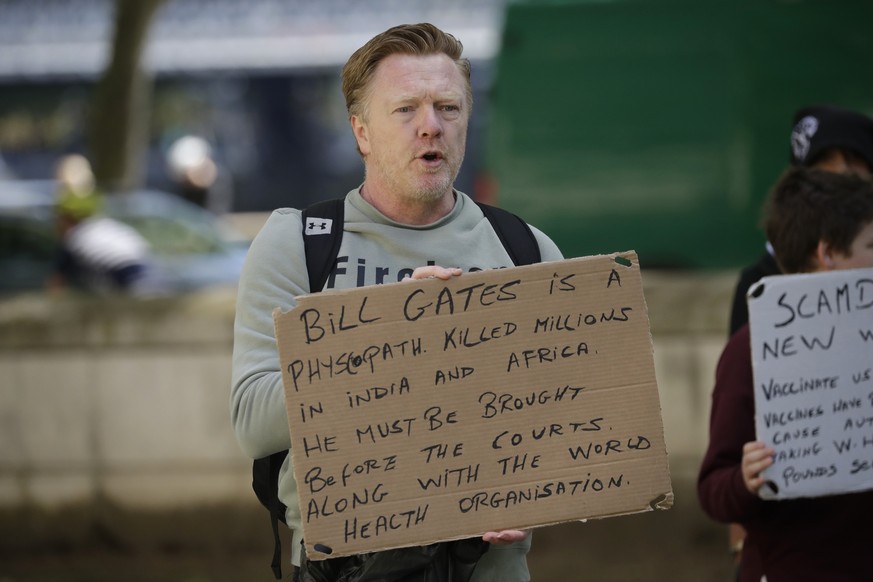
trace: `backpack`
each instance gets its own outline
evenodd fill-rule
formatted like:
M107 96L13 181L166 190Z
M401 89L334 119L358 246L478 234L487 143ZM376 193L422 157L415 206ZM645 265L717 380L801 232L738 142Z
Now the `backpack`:
M311 292L322 290L329 275L335 266L343 234L342 226L333 229L331 225L342 225L344 221L344 197L314 203L302 211L304 230L304 246ZM252 487L260 503L269 510L274 539L274 550L271 566L276 579L281 580L281 543L279 535L279 521L286 523L285 514L287 507L278 499L278 474L288 452L284 450L265 457L253 460ZM477 202L515 265L520 266L541 262L540 250L534 235L527 223L515 214L493 206Z

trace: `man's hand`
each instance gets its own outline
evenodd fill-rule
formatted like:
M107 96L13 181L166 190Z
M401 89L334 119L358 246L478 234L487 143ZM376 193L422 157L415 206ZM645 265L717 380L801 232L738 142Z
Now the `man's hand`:
M454 276L460 276L463 271L459 268L447 268L435 265L428 265L430 266L419 267L414 270L411 276L404 277L403 281L419 279L438 278L446 281Z
M529 534L528 531L522 530L501 530L503 531L491 532L486 532L482 537L483 541L493 544L508 544L521 541L527 538Z

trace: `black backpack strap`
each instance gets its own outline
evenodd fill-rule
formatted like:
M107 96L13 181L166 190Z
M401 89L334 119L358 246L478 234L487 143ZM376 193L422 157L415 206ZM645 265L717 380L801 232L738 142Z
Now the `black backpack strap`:
M270 511L272 528L274 539L274 550L271 562L271 568L276 580L282 580L281 555L281 541L277 516L274 508L271 508Z
M268 509L274 538L274 551L271 566L276 580L282 579L281 568L281 542L279 532L279 522L286 522L285 516L286 506L278 498L278 475L288 451L284 450L253 461L253 479L252 486L260 502Z
M311 293L321 291L335 265L342 238L344 219L344 197L315 203L302 210L304 248ZM253 488L262 504L266 506L269 511L274 540L274 550L271 567L276 579L281 581L281 541L279 531L279 522L286 523L285 512L287 508L278 498L278 474L289 451L282 451L254 461L253 468Z
M477 203L492 226L516 266L526 265L538 263L542 260L540 250L534 234L527 223L516 215L506 210L477 201Z
M269 456L269 473L271 492L271 497L269 507L272 527L274 538L274 552L271 565L274 575L277 580L281 580L282 576L281 567L281 541L279 531L279 521L286 523L285 512L287 508L279 499L278 494L278 477L280 469L289 451L282 451Z
M344 198L338 198L314 203L302 211L303 227L303 238L310 285L310 292L317 292L323 289L330 273L334 269L342 238L344 222Z

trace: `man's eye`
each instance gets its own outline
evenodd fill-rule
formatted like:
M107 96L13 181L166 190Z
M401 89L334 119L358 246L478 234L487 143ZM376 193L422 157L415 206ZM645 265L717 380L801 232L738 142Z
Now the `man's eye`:
M396 110L401 113L406 113L411 111L411 107L407 106L403 106L405 107L400 107Z

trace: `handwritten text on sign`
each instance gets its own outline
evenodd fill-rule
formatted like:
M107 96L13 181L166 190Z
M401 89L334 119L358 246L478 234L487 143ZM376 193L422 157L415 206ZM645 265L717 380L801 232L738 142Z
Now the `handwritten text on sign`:
M424 280L303 296L295 310L274 313L281 360L307 555L314 559L336 556L480 535L489 530L534 527L568 520L617 515L668 507L672 502L649 328L636 254L627 253L468 274L449 281Z
M763 473L773 485L763 487L761 495L767 498L809 497L873 489L873 269L856 269L813 274L770 277L763 279L761 288L750 291L749 304L755 389L756 429L758 438L775 449L775 463Z

